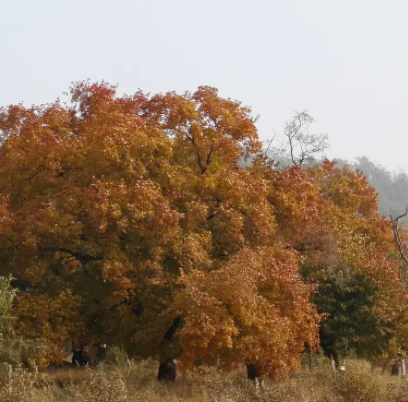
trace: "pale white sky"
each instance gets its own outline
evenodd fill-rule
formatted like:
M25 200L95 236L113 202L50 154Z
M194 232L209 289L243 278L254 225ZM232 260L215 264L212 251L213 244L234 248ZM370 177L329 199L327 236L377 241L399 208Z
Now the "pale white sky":
M195 90L200 84L218 87L221 95L239 100L253 108L254 115L261 114L258 126L261 138L265 140L273 136L272 129L281 130L294 111L306 109L317 121L315 129L330 134L331 149L329 156L348 158L365 155L390 169L408 168L408 0L128 0L0 0L0 106L23 101L27 106L52 101L68 89L70 82L89 78L94 81L103 79L119 86L120 92L133 93L139 88L151 92Z

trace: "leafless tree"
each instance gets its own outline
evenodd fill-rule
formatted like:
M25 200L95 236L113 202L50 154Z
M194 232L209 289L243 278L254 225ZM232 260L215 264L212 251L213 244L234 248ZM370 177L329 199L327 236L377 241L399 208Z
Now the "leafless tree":
M302 112L297 112L291 120L287 122L282 136L278 136L275 131L271 140L267 141L264 152L266 158L274 160L276 165L284 167L291 164L296 165L301 165L313 162L318 155L328 149L328 134L320 134L310 133L309 129L314 120L306 111Z
M302 165L313 160L314 156L328 149L328 134L321 134L309 133L308 129L315 120L305 111L295 114L291 121L286 124L284 132L288 145L291 160L294 165Z

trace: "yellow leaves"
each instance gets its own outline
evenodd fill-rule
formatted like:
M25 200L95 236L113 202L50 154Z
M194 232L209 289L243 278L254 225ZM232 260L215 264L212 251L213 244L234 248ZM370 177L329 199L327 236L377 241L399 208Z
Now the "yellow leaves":
M377 214L376 195L363 176L326 161L312 170L295 166L279 172L257 155L260 146L250 109L237 102L219 97L216 89L202 86L194 93L145 96L141 91L130 97L117 97L115 88L105 83L95 84L85 82L75 84L71 92L73 105L66 109L58 103L36 108L11 107L0 111L0 136L4 141L0 148L0 270L31 280L38 288L39 294L22 296L18 313L33 325L32 332L21 323L31 336L45 336L53 346L53 355L58 356L58 343L63 336L79 338L74 329L63 324L65 307L77 314L81 305L84 320L93 337L108 336L145 355L155 355L166 325L180 313L186 322L180 333L185 367L192 366L197 355L208 361L222 352L228 365L243 360L261 367L265 374L277 377L297 368L304 342L316 347L319 318L309 296L315 289L305 284L299 273L300 269L310 268L312 281L341 276L346 266L374 280L379 289L378 311L387 318L404 314L405 294L394 277L398 267L388 256L393 247L392 226ZM245 156L250 156L253 165L244 167L241 162ZM71 290L74 296L62 296L61 289Z
M145 112L149 120L160 125L169 138L174 139L175 153L183 155L184 162L195 168L196 172L203 174L212 169L215 160L221 159L224 163L232 164L244 154L240 143L250 141L253 146L257 137L256 129L250 116L250 109L241 107L238 103L218 97L217 92L214 88L206 87L200 87L195 94L186 93L183 97L172 92L165 95L156 95L144 104Z
M345 212L352 214L361 214L368 217L374 217L378 213L377 196L374 188L369 185L367 178L360 173L351 171L347 166L343 169L336 168L334 163L327 161L311 171L312 176L320 186L323 196L328 198Z
M179 262L181 269L187 272L194 269L202 270L206 270L210 269L212 262L210 255L212 248L212 236L210 232L206 231L201 233L194 233L184 236L178 247Z
M252 246L266 246L272 244L276 236L277 226L274 210L267 202L261 202L248 208L245 213L245 224L244 228L245 232L245 237Z
M103 266L102 270L103 280L108 281L115 283L119 288L123 288L126 284L130 287L131 283L124 282L125 278L124 277L128 272L133 270L132 266L126 259L123 255L118 255L116 256L111 256L106 259Z
M185 288L176 298L175 305L186 321L180 333L180 341L188 361L194 356L206 359L227 348L234 357L230 361L255 359L251 363L261 362L267 375L276 376L289 371L286 361L292 359L291 369L298 365L299 354L303 349L305 341L313 345L319 319L314 308L310 303L309 298L311 288L304 284L298 272L298 263L294 254L278 245L274 247L250 249L244 249L222 265L218 269L207 274L195 271L181 278ZM276 362L277 349L282 358L282 362Z
M185 223L184 221L186 231L192 231L199 230L203 227L207 220L208 212L208 206L204 202L198 201L192 201L187 203L186 208L185 219Z
M16 325L16 331L27 339L43 339L46 343L46 348L41 357L44 363L52 361L62 361L65 357L66 352L63 349L63 342L67 339L71 339L75 342L81 342L84 338L86 330L80 315L81 299L66 292L62 292L52 297L44 295L32 294L19 294L17 297L17 302L14 308L14 313L17 318Z
M222 207L217 212L217 213L210 222L210 227L213 235L214 243L220 253L230 255L239 250L243 246L245 239L243 234L244 224L244 218L241 213L232 209L226 209Z

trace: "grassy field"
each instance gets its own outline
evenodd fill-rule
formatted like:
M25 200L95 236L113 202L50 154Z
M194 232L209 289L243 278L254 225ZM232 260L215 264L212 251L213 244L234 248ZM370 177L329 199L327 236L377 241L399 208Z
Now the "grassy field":
M264 381L262 390L255 388L253 382L246 380L244 368L229 374L222 374L213 369L204 368L187 375L183 380L180 376L175 383L164 384L156 381L157 364L150 361L134 363L132 367L124 365L107 366L96 369L59 370L52 372L29 372L20 370L10 371L4 370L1 375L0 386L0 402L7 402L126 402L159 402L163 401L174 402L178 401L195 402L247 402L254 401L289 402L408 402L408 377L391 377L389 373L382 374L381 370L373 372L368 365L361 362L350 361L346 373L334 373L327 364L321 364L311 370L306 368L289 379L281 382Z

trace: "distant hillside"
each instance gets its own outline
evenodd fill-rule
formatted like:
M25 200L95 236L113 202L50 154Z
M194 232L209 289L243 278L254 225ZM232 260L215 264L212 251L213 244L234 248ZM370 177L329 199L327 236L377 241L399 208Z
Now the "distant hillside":
M403 213L408 205L408 176L405 171L402 171L395 173L390 172L384 167L374 162L370 161L367 157L363 156L356 159L356 162L350 162L343 160L337 160L339 166L349 165L354 170L360 170L366 175L369 181L376 189L379 194L379 209L381 214L387 217L391 215L395 217Z

